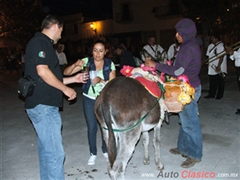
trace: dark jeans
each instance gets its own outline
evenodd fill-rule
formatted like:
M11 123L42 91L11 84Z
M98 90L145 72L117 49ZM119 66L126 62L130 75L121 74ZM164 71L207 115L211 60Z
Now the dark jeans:
M181 124L178 139L177 147L179 151L183 154L188 156L189 157L199 160L201 160L202 156L202 147L203 149L202 140L202 134L198 113L198 101L201 95L201 86L200 84L197 88L196 86L196 91L194 95L195 97L191 102L185 106L181 112L179 112L180 122Z
M95 100L89 98L85 96L83 96L83 108L86 121L88 129L88 140L90 151L93 155L97 155L96 137L97 133L98 125L99 125L96 117L94 112L94 108ZM102 147L102 152L105 153L107 152L107 149L105 141L103 139L102 129L101 129Z
M209 75L210 82L209 87L209 94L211 97L222 98L224 94L225 82L224 78L218 74L216 75Z
M240 91L240 67L237 67L237 79L239 91Z

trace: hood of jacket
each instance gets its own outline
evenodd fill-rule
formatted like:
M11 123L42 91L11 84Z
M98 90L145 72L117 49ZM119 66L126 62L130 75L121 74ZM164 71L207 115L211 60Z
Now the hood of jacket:
M183 40L183 43L185 43L196 36L197 32L196 26L194 22L191 19L185 18L181 20L176 24L176 26L175 27L177 31L181 36Z

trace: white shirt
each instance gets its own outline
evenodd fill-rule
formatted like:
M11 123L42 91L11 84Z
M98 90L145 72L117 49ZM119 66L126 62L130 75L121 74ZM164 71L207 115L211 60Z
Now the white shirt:
M224 44L221 42L219 42L215 47L215 45L211 43L208 47L207 49L206 56L209 56L207 57L211 58L218 55L223 52L224 52ZM208 75L214 75L219 74L215 71L214 67L217 67L219 62L219 58L213 61L208 64ZM226 55L224 55L223 60L220 67L222 72L227 73L227 64Z
M240 67L240 49L239 47L238 51L234 51L233 55L230 56L231 61L232 60L235 60L235 65L236 67Z
M68 64L66 56L64 52L58 53L56 50L56 54L59 60L59 65L63 65Z
M176 47L176 44L175 43L173 44L169 47L167 54L168 54L168 60L172 60L170 59L175 58L177 53L175 52L178 52L180 48L180 46Z
M25 63L25 55L23 54L21 54L21 63Z
M156 44L155 45L150 47L150 45L148 44L144 46L143 49L145 49L150 55L156 59L157 59L157 52L158 52L162 53L164 50L160 45ZM142 60L145 61L145 58L143 54L142 55Z

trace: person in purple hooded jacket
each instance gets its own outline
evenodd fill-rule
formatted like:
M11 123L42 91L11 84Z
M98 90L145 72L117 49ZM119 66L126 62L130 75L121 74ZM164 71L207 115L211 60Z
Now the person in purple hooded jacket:
M177 23L175 27L177 32L176 37L179 43L181 43L179 51L174 62L173 67L165 64L157 63L151 60L145 60L145 66L155 67L158 71L163 72L171 76L176 77L185 74L189 79L190 84L196 89L194 101L193 99L190 103L185 106L181 112L179 112L180 124L181 124L178 138L177 147L170 149L170 153L177 155L177 154L181 155L187 159L181 164L181 167L186 168L192 167L196 163L201 161L202 155L202 135L201 128L198 115L198 105L197 103L201 95L201 84L199 76L200 71L201 67L201 50L197 42L195 37L197 33L196 27L194 22L190 19L184 18Z

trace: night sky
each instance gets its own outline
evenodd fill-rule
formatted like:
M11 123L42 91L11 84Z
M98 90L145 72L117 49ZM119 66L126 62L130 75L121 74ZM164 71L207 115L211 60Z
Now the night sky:
M102 18L106 17L107 18L112 17L112 4L111 0L43 0L43 10L45 13L49 13L62 16L62 15L66 15L78 13L83 13L83 16L92 18L93 17L98 18Z

